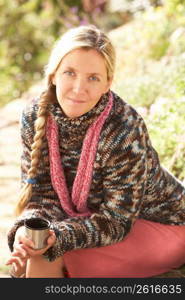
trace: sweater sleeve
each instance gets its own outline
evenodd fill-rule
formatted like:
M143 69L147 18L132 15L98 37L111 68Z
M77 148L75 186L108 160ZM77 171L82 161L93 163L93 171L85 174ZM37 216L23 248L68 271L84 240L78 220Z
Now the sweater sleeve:
M103 199L98 212L94 213L89 217L80 217L68 218L61 222L54 222L54 227L58 228L59 233L58 242L44 254L47 259L51 261L62 255L67 251L82 248L88 248L99 247L113 244L122 240L130 230L139 213L140 208L145 190L145 186L147 170L147 143L148 135L143 121L136 113L135 120L128 119L125 124L120 117L116 116L115 122L107 126L102 135L100 141L97 154L101 157L102 164L103 190Z
M8 244L11 251L13 251L13 245L15 237L16 232L19 227L24 225L25 220L31 217L41 217L46 219L50 221L63 220L67 216L61 208L58 198L51 185L49 173L43 172L43 167L49 172L49 166L47 160L44 158L47 157L46 148L43 142L43 147L42 158L39 163L37 175L37 183L33 185L33 191L32 196L20 216L16 220L13 226L8 233ZM36 119L36 115L38 107L36 102L34 100L30 105L26 105L22 113L21 122L21 137L22 145L21 168L21 185L22 187L27 177L27 173L30 167L31 161L31 146L33 142L34 130L34 122ZM58 235L57 229L55 228L56 235Z

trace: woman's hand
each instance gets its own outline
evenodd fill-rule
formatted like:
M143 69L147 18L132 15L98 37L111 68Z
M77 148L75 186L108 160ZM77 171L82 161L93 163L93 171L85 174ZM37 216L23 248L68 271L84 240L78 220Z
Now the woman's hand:
M52 247L56 240L56 236L53 230L49 230L49 236L47 240L47 246L43 248L38 250L36 249L34 249L34 243L32 241L27 238L22 239L22 244L21 246L27 254L30 257L38 255L42 255L43 254L51 247ZM31 243L29 242L31 241Z
M11 254L11 256L6 263L6 265L12 265L12 267L10 273L11 275L15 277L19 277L23 274L25 273L27 260L29 257L29 255L22 246L23 246L22 242L21 241L23 236L23 240L24 238L25 232L23 226L17 230L13 247L14 250L13 251Z
M11 252L11 257L6 263L6 265L12 265L13 267L13 272L11 272L13 276L18 277L23 273L25 272L26 265L28 258L33 257L31 256L41 255L45 253L55 242L56 238L55 234L53 230L49 230L49 236L47 240L47 246L41 249L37 250L34 249L34 244L26 235L24 227L22 226L23 227L19 227L16 233L13 247L14 249L12 253Z
M15 237L14 246L14 251L15 251L23 258L32 256L41 255L45 253L55 242L56 241L56 237L54 232L53 230L49 230L49 236L47 240L47 246L41 249L37 250L34 249L34 245L33 241L26 236L24 225L17 230Z
M10 271L11 276L16 277L20 277L24 276L24 275L26 271L26 267L27 259L30 257L27 255L24 256L26 257L21 256L19 252L13 251L10 258L6 263L6 265L12 265L12 267Z

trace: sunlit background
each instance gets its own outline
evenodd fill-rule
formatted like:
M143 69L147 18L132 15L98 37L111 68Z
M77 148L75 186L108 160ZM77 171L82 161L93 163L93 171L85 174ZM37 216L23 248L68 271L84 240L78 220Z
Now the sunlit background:
M19 133L19 119L23 107L28 100L40 94L42 88L43 70L54 42L59 36L69 28L82 24L95 24L106 32L111 39L116 49L117 57L116 71L112 89L132 105L143 117L146 123L154 146L158 151L161 161L179 180L184 181L185 175L185 0L179 0L63 0L32 0L28 1L20 0L0 0L0 38L1 42L0 51L0 239L1 243L0 254L0 272L1 276L8 274L8 269L4 264L9 254L6 239L6 234L14 219L13 211L19 190L20 182L20 165L21 145Z

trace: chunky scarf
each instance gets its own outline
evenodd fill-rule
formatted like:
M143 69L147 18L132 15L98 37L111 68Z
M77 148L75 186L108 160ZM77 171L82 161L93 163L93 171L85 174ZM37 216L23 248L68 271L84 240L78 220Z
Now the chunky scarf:
M74 181L72 189L71 200L69 193L66 182L64 172L61 161L61 157L59 149L59 140L58 127L54 119L49 115L47 123L47 136L49 151L50 169L52 185L59 198L62 207L67 214L72 217L79 216L87 216L91 215L91 213L87 206L87 200L90 188L92 178L93 168L98 142L102 127L110 112L112 107L113 101L113 97L111 91L109 94L109 100L105 108L99 116L94 122L88 129L83 142L82 149L76 175Z

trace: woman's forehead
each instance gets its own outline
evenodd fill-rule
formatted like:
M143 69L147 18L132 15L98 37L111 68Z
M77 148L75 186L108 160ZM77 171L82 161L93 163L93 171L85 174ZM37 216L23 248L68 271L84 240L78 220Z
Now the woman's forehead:
M83 49L75 49L65 55L60 64L60 68L66 67L75 69L76 71L81 70L87 70L86 74L87 73L101 73L105 71L106 71L105 61L101 54L96 50L94 49L87 49L89 50Z

